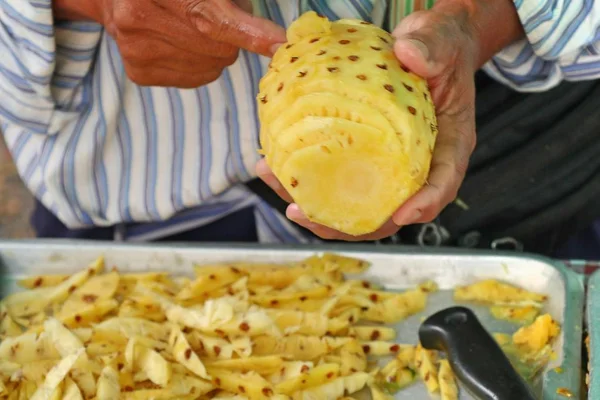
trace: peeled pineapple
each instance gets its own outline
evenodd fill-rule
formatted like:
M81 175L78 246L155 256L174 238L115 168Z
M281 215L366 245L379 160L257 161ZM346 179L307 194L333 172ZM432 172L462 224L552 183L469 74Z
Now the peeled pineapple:
M298 205L310 220L352 235L366 234L377 230L401 204L421 188L427 178L437 133L436 117L426 81L410 72L400 64L393 52L393 39L389 33L366 22L347 19L331 22L313 12L307 12L290 26L287 33L288 41L276 53L266 74L260 82L260 92L257 98L261 123L260 142L267 163Z

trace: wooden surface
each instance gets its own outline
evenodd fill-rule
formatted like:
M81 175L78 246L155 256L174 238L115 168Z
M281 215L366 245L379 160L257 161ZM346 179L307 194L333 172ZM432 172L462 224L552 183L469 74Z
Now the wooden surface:
M30 226L30 217L33 205L33 197L23 184L12 161L9 153L4 143L0 132L0 238L26 238L33 237L34 234Z

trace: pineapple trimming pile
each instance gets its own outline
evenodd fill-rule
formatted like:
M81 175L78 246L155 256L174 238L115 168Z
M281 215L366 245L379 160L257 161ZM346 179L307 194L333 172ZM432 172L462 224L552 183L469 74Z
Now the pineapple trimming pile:
M73 275L33 275L18 282L25 289L7 296L0 303L0 399L7 400L168 400L358 400L369 390L373 400L392 400L395 393L421 380L432 397L442 400L459 400L459 389L448 361L435 351L426 350L418 343L407 343L405 335L397 331L397 324L426 310L431 297L439 295L436 282L427 281L401 292L387 291L376 282L365 280L369 265L367 261L326 252L292 263L272 264L233 261L194 267L194 277L171 276L166 272L119 273L118 266L106 271L103 257ZM552 358L552 343L559 337L560 327L549 314L539 315L548 296L489 279L455 288L453 297L456 302L476 303L498 309L491 312L496 318L510 320L521 327L512 335L494 334L498 343L520 365L519 372L530 381Z
M412 73L399 62L393 51L394 39L389 33L367 22L347 19L332 22L312 12L305 13L288 28L287 41L275 54L267 72L261 81L257 99L261 124L260 141L267 163L298 205L310 220L352 235L359 235L376 231L396 209L424 185L428 175L437 133L437 125L434 106L425 80Z

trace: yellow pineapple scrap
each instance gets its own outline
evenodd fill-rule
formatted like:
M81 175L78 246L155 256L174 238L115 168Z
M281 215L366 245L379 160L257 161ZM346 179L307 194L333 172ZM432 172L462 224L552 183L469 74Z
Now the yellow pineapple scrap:
M369 387L371 395L371 399L374 400L393 400L393 396L390 395L386 393L378 387L375 385L370 385Z
M549 345L554 338L557 337L560 332L560 327L557 322L553 320L549 314L544 314L544 315L537 317L535 321L530 325L522 327L513 335L513 343L522 351L526 353L537 353L542 351L545 346Z
M527 324L533 322L540 313L540 309L537 307L528 305L530 306L517 307L505 306L494 306L489 309L491 313L496 319L505 320L515 323L520 324Z
M406 318L423 310L426 305L429 292L418 288L399 293L392 293L382 300L377 299L377 302L371 305L365 310L361 314L362 319L373 322L396 323Z
M399 360L403 367L414 369L415 367L415 358L416 346L401 346L401 347L397 354L396 353L396 358Z
M375 383L380 389L384 390L388 393L394 394L403 388L409 385L415 381L416 373L411 369L406 367L400 359L392 359L375 374Z
M396 333L395 329L391 327L381 326L355 326L350 328L349 332L351 337L353 335L362 340L383 340L388 341L392 340L396 338Z
M547 296L542 294L530 292L518 287L492 279L487 279L468 286L457 287L454 292L454 299L458 301L470 301L496 305L534 305L547 301Z
M379 228L397 208L425 184L437 135L437 123L434 108L426 81L407 70L398 60L393 51L394 39L389 33L369 23L349 18L331 22L311 11L304 14L288 28L288 42L280 47L273 58L268 71L261 81L257 99L261 124L260 141L267 163L309 219L352 235L366 234Z
M448 360L444 359L439 361L439 380L441 399L444 400L458 400L458 389L455 378L454 374Z
M435 393L439 391L440 387L438 373L438 368L436 363L437 359L437 352L425 349L418 343L415 353L415 364L420 377L424 382L429 393Z
M493 335L492 335L498 344L500 347L508 345L512 342L512 339L510 335L503 333L493 333Z
M591 361L590 341L590 337L591 336L587 335L584 342L588 356L587 370L585 380L588 387L589 389L590 381Z
M347 376L335 378L331 382L323 384L319 386L312 387L302 391L296 392L291 396L293 400L313 399L326 400L336 400L342 397L347 393L351 394L360 391L367 383L370 377L366 372L358 372Z

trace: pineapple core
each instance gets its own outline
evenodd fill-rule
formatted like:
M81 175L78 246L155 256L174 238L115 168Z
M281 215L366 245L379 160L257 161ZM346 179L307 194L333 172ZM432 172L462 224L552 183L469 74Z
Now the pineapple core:
M389 33L367 22L347 19L332 22L312 12L304 14L289 27L287 34L288 42L280 47L261 81L257 101L261 125L260 142L267 163L298 205L310 220L354 236L371 233L388 220L393 212L424 185L428 175L437 133L436 115L426 81L407 70L397 59L393 51L393 38Z

